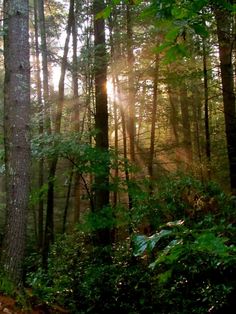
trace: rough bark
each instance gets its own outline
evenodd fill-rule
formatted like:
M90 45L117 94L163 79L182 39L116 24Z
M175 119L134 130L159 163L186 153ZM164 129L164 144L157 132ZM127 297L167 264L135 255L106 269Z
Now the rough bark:
M4 129L5 151L6 179L6 222L3 245L2 256L2 260L3 269L8 278L16 284L20 284L22 280L22 268L24 256L26 240L26 233L27 211L29 191L30 151L29 127L30 113L30 75L29 52L29 42L28 27L29 9L27 0L5 0L4 4L5 26L6 33L4 36L4 58L5 70L4 93Z

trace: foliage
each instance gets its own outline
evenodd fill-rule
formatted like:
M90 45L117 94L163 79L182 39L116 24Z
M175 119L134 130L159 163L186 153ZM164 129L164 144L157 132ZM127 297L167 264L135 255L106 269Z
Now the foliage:
M10 296L13 296L15 293L15 287L11 280L8 279L6 275L5 275L3 271L1 271L0 274L0 292Z
M144 202L146 216L139 216L139 227L143 221L147 224L147 218L153 211L153 207L158 207L155 213L158 217L159 224L151 235L138 234L138 224L131 238L126 236L111 247L97 247L92 244L92 232L98 228L110 227L115 231L117 226L112 223L108 226L106 221L100 226L101 220L97 217L88 217L87 227L83 233L80 226L73 234L58 237L50 252L47 275L40 267L29 275L27 281L33 288L33 293L45 301L66 306L71 312L86 313L172 313L176 314L189 313L218 313L233 306L233 297L236 287L236 252L235 247L236 237L234 200L226 195L214 184L204 184L192 178L178 175L174 181L174 177L161 181L158 190L149 199L149 205L150 213L148 213L148 203L145 190L143 195L136 195L135 206L143 209ZM206 207L212 198L216 199L215 208L213 212ZM180 219L173 221L166 219L175 215ZM205 205L201 208L199 198L205 201ZM103 257L107 252L110 257L105 262ZM164 208L168 208L168 214L164 216ZM155 205L151 204L155 197Z

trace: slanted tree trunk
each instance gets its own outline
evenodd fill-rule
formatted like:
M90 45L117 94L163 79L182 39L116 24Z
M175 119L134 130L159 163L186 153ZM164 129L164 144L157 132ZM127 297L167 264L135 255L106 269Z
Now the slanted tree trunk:
M232 16L227 9L215 8L215 16L217 27L217 32L219 47L220 66L221 72L222 88L223 98L224 112L225 124L227 147L229 166L230 185L233 193L236 193L236 119L235 104L234 81L234 76L232 60L233 39L231 36L232 20Z
M29 194L30 150L29 125L30 119L30 74L29 51L29 30L28 25L29 13L28 0L5 0L4 5L4 28L6 32L4 36L4 60L5 70L4 93L4 128L6 179L6 221L1 261L6 276L17 285L21 283L26 240L26 230L28 199Z
M104 9L104 4L103 0L93 0L94 16L94 66L95 88L95 105L96 109L95 118L95 127L97 131L96 138L96 148L102 152L108 153L109 144L108 139L108 115L107 94L107 90L106 86L107 82L107 57L105 43L105 24L104 19L99 19L95 16ZM95 210L98 212L105 207L109 205L109 164L104 165L103 173L95 175ZM98 239L97 240L99 245L107 245L111 243L110 232L108 228L100 229L97 235Z

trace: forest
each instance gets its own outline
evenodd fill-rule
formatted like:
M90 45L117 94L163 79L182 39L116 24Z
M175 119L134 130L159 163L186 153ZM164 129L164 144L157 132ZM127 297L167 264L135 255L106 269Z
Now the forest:
M219 314L234 313L236 305L236 125L235 89L236 77L236 1L230 0L0 0L0 232L0 313L55 313L190 314Z

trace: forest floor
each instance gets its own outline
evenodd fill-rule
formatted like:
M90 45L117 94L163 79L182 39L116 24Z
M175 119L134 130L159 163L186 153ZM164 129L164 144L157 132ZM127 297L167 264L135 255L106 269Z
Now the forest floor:
M0 313L11 314L52 314L50 313L57 314L68 314L70 313L66 310L56 305L54 306L49 306L46 304L36 304L32 306L30 306L30 309L22 309L22 306L18 305L16 300L14 298L4 295L0 295Z

